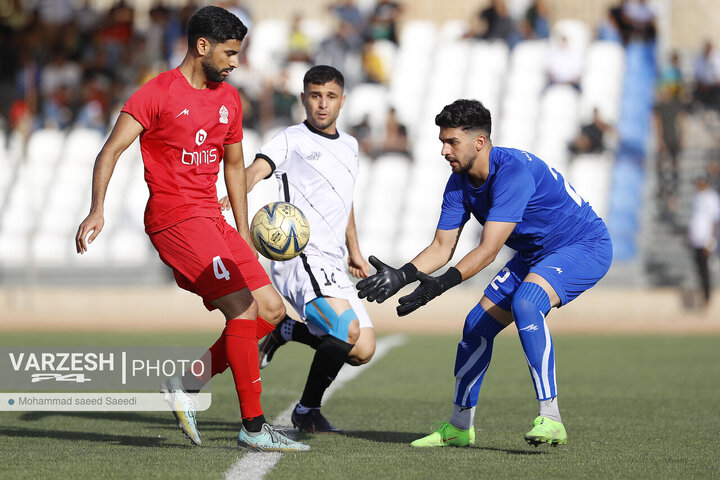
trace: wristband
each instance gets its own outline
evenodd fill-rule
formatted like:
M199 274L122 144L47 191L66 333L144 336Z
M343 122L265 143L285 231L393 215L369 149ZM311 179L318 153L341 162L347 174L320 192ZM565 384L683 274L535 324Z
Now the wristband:
M461 283L463 281L461 272L455 267L450 267L445 273L437 277L441 284L443 292Z
M404 286L416 280L416 275L418 270L416 266L410 262L408 262L399 269L403 276Z

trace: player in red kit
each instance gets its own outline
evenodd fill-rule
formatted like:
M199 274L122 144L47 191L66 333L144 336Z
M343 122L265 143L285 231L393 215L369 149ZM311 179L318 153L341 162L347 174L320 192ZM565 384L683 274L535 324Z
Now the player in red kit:
M266 423L260 401L261 388L257 343L286 315L283 303L249 245L245 172L242 148L242 107L237 90L223 82L229 73L238 66L238 54L247 29L236 16L221 8L209 6L197 11L188 22L188 51L181 65L150 80L129 99L95 162L90 213L77 229L76 246L78 253L84 253L102 229L104 199L114 167L123 151L139 136L146 180L150 194L145 213L145 230L163 262L172 269L178 285L201 296L209 310L217 308L226 316L226 327L207 355L212 359L212 375L231 369L239 399L242 422L237 444L248 448L266 451L306 451L311 447L292 440ZM195 419L195 402L185 391L197 390L207 379L195 379L191 374L170 379L163 385L179 425L193 444L200 445L201 441ZM222 216L215 186L222 160L229 197L239 232L230 226ZM196 389L186 384L199 380Z

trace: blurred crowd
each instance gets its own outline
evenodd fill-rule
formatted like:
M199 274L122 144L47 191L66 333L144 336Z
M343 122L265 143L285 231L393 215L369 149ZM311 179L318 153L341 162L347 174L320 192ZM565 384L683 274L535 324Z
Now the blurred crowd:
M191 1L184 7L167 7L161 1L150 9L148 21L138 22L133 7L123 0L116 1L106 12L91 8L89 0L5 0L0 5L0 128L18 132L25 138L35 129L45 127L64 129L80 126L104 131L127 97L152 76L178 65L186 48L185 30L188 18L198 6ZM251 10L240 0L221 0L216 3L236 13L251 29L241 56L241 67L228 79L240 92L244 105L244 125L262 133L301 119L296 88L292 88L291 65L325 63L344 71L348 88L361 83L387 84L392 66L392 47L397 45L403 4L392 0L377 0L373 6L361 9L355 0L339 0L326 6L332 25L321 39L313 37L299 11L291 17L279 70L261 71L248 62L247 45L252 43L253 19ZM663 121L664 147L674 159L673 122L666 119L680 116L680 110L667 104L683 96L682 103L720 109L720 59L709 41L697 57L692 84L691 103L686 100L688 89L676 86L684 82L676 57L660 74L661 88L657 112ZM462 37L506 42L510 49L521 40L549 38L551 29L551 13L547 0L533 0L522 16L511 16L506 0L483 0ZM635 40L652 41L656 33L655 12L646 0L623 0L608 8L606 17L596 26L596 39L627 43ZM553 44L546 61L548 84L568 84L579 89L584 59L561 38ZM387 151L408 152L407 130L395 116L395 111L387 110L385 139L370 138L367 119L349 128L359 139L364 152L373 155ZM609 128L597 114L569 147L573 153L601 151Z

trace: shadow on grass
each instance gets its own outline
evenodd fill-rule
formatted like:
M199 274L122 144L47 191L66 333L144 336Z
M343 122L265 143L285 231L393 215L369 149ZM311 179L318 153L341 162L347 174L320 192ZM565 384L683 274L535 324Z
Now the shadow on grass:
M421 433L401 432L373 431L347 431L342 435L353 438L358 438L373 441L387 443L391 443L408 444L415 440L425 435ZM512 455L542 455L548 453L544 450L513 449L484 446L478 446L476 445L470 448L494 452L500 452ZM304 432L297 436L301 439L311 438L311 435Z
M349 437L357 438L379 442L388 443L409 443L423 436L422 434L407 432L370 431L345 431L343 435Z
M172 413L168 409L168 413L147 414L132 412L69 412L47 411L40 411L24 413L20 416L20 420L25 421L39 421L44 420L50 417L59 417L89 419L128 422L134 422L143 423L151 425L168 426L172 428L176 428ZM240 425L240 421L233 422L219 421L204 421L199 418L198 422L199 428L227 431L239 431Z
M42 411L24 413L20 416L20 420L25 421L38 421L57 416L70 418L95 419L129 422L156 423L162 424L167 422L167 416L158 414L143 414L132 412L86 412L82 411L74 412ZM171 416L172 414L168 411Z
M514 449L500 448L484 446L477 446L477 445L472 448L493 452L500 452L505 453L511 455L544 455L549 452L545 450L528 450Z
M191 448L189 445L180 445L172 443L164 443L168 440L161 438L124 435L116 435L104 433L67 431L42 429L36 429L13 427L6 427L0 430L0 437L11 437L34 438L68 440L82 440L127 446L165 448L171 447L184 449Z

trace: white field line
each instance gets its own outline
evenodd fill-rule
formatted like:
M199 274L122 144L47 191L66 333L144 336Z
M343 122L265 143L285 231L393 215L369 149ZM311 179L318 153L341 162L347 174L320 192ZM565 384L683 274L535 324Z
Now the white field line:
M236 461L225 474L225 480L259 480L269 473L281 458L282 452L248 452ZM402 335L391 335L377 341L375 354L372 361L365 365L357 367L346 367L341 370L338 376L325 393L323 397L325 401L346 384L354 379L392 349L403 344L406 338ZM272 424L282 429L292 429L290 417L296 402L292 402L290 406L273 420Z

